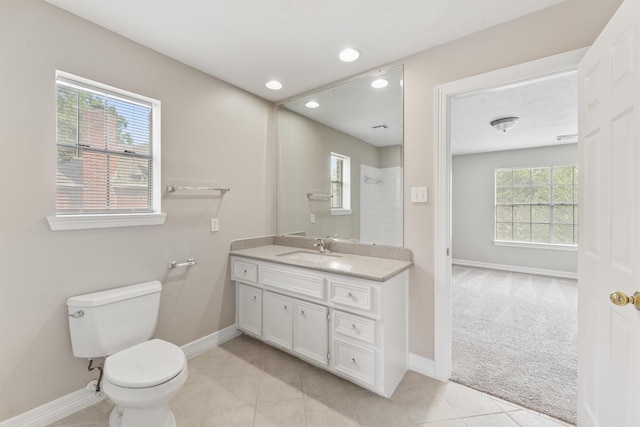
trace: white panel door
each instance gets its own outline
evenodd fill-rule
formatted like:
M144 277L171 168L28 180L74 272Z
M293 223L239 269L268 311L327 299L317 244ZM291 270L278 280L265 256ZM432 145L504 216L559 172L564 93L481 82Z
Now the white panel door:
M580 224L579 263L579 363L578 420L579 426L620 427L639 426L640 388L640 312L631 304L624 306L613 305L609 295L618 290L630 296L640 289L640 49L639 38L640 0L626 0L580 63L578 71L579 78Z

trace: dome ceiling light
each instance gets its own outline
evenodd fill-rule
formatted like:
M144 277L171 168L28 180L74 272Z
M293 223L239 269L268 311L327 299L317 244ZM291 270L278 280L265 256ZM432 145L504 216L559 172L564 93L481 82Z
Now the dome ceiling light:
M316 101L314 101L313 100L305 103L305 106L308 108L313 109L318 108L320 104Z
M519 121L520 117L504 117L491 121L490 124L493 128L504 133L505 133L515 125Z

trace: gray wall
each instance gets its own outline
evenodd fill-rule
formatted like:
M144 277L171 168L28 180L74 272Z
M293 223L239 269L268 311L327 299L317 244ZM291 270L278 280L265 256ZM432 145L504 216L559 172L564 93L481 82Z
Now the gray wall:
M391 146L383 147L379 148L380 160L378 167L380 168L397 167L402 167L403 163L403 151L401 145Z
M0 1L0 145L0 181L3 185L0 228L0 421L79 389L97 375L86 373L86 360L76 359L71 354L65 302L70 296L158 278L164 284L157 337L182 345L235 323L235 291L228 274L228 249L232 239L273 233L274 229L273 211L274 118L271 104L40 1L27 0L13 1ZM161 209L168 214L165 226L51 232L44 217L55 214L56 136L55 73L58 69L162 101L162 169L163 185L177 179L222 183L232 189L223 199L164 197ZM194 256L199 264L187 270L168 270L166 264L172 260L182 261ZM209 218L219 216L221 232L209 232Z
M494 177L495 168L523 168L549 166L559 166L577 164L577 143L553 147L515 150L468 155L454 156L452 162L452 259L576 273L577 271L577 252L572 252L546 249L497 246L493 244L494 234L494 202L495 198Z

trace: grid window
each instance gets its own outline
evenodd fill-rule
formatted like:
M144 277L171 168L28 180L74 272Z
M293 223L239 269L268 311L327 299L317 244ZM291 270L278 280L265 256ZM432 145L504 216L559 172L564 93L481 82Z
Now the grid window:
M340 156L333 154L331 156L331 208L343 208L343 181L344 159Z
M331 153L331 168L330 172L331 186L331 214L336 215L351 214L351 209L350 197L351 193L350 185L351 179L351 172L350 157L336 153Z
M159 212L159 200L156 200L154 188L154 175L159 176L159 138L154 134L155 120L159 120L159 102L59 72L56 81L57 113L57 139L56 212L57 216L99 214L148 213Z
M500 241L528 242L565 245L578 245L578 166L562 166L516 169L496 169L495 174L495 240Z

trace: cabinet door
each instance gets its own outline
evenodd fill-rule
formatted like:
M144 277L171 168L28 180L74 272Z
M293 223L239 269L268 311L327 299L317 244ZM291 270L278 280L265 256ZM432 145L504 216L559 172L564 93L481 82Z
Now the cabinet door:
M238 327L243 330L249 333L260 337L262 333L262 290L257 288L240 283L238 286Z
M328 363L327 357L328 351L328 311L327 307L301 301L295 300L295 307L294 326L293 337L294 335L293 348L294 352L324 365Z
M292 348L293 299L266 291L263 296L264 303L263 308L263 338L267 341L278 346L291 350Z

